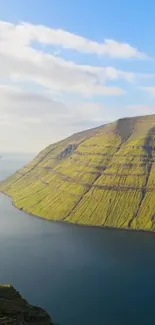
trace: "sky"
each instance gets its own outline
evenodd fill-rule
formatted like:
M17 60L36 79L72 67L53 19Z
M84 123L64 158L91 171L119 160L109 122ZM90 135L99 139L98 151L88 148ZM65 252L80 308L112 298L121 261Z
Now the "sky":
M38 152L46 146L79 131L97 126L116 119L128 116L151 114L155 113L155 47L154 42L155 22L154 18L155 6L154 0L149 0L144 2L131 0L35 0L0 0L0 151L25 152Z

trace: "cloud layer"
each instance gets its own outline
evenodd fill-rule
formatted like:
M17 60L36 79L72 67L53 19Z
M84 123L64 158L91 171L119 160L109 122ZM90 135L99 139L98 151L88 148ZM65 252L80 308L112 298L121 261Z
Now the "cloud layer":
M122 72L112 68L104 67L106 68L80 65L74 63L44 52L43 51L34 49L30 44L32 40L31 33L29 33L29 25L15 26L11 24L1 24L0 41L0 69L2 78L18 81L34 82L45 87L50 88L54 91L62 93L75 93L87 96L100 95L120 95L125 91L118 87L105 86L105 81L120 78L130 79L132 76L128 73Z
M17 87L7 86L0 86L0 97L1 101L0 110L0 147L2 151L5 151L7 147L14 151L37 152L45 146L60 139L86 128L93 127L103 123L109 116L103 108L103 107L100 103L84 102L70 103L66 104L61 102L55 101L49 96L44 95L34 92L25 91Z
M110 56L123 57L132 56L132 55L138 58L143 56L142 54L127 44L121 44L111 40L102 45L95 42L89 41L79 36L60 30L56 30L41 26L29 24L20 24L16 25L9 23L0 22L0 65L1 77L7 79L20 82L34 82L40 85L51 89L56 92L63 93L73 93L85 96L112 95L121 95L126 91L116 85L107 85L107 82L114 81L121 79L131 82L136 78L135 74L131 72L121 71L113 67L102 67L86 65L80 65L48 53L42 50L36 49L33 46L33 42L36 41L40 44L46 43L49 44L57 44L66 47L76 49L80 51L93 52L97 54L101 52Z
M154 78L153 74L134 73L133 71L125 71L112 66L104 66L80 64L72 61L61 56L61 48L74 50L83 54L92 54L114 58L125 59L129 58L142 59L146 59L147 55L128 44L106 39L102 44L60 29L54 29L43 26L26 23L22 23L16 24L0 21L0 99L1 103L0 108L0 149L31 151L38 151L46 145L80 130L98 125L110 120L117 118L121 113L116 110L110 111L110 107L103 103L103 98L125 98L127 90L126 84L130 87L136 87L140 80Z
M35 25L27 23L12 24L1 21L0 24L0 32L6 35L7 39L13 42L17 40L28 44L34 41L44 44L50 44L60 46L66 49L72 49L84 53L90 53L98 55L104 55L108 56L112 58L146 58L147 56L146 54L140 51L134 47L127 43L123 43L110 39L105 39L102 44L66 31L61 29L55 29L40 25Z

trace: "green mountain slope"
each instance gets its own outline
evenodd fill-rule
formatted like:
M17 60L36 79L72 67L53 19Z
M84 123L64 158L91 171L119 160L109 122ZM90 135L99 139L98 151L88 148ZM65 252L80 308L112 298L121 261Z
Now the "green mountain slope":
M155 115L121 119L115 122L90 130L79 133L57 143L49 146L40 153L32 162L1 184L1 190L12 197L16 206L25 210L35 215L54 220L63 220L70 222L91 225L155 230Z

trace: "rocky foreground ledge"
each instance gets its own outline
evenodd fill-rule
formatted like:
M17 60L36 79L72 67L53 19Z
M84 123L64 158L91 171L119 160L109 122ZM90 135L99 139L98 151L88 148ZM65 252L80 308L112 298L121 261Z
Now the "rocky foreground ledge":
M3 325L54 325L49 315L42 308L33 306L28 303L13 286L9 285L0 285L0 324Z

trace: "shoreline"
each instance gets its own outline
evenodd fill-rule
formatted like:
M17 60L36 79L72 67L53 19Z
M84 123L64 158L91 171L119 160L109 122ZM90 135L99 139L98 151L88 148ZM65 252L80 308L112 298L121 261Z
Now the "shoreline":
M59 220L49 219L45 217L40 217L42 216L35 215L23 209L18 208L15 204L12 197L2 191L0 191L0 195L1 194L7 197L11 200L12 206L19 211L20 211L32 217L42 220L46 222L50 222L65 224L67 225L79 227L94 228L105 230L117 231L128 232L147 233L151 235L155 235L155 231L151 230L140 229L126 228L116 227L108 226L104 226L87 224L75 223L63 220Z

